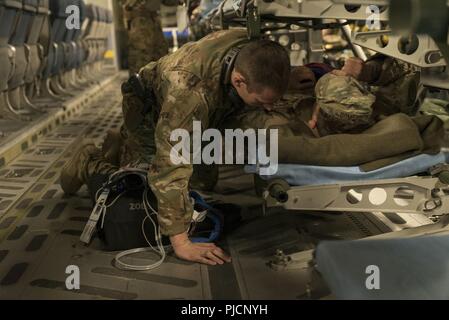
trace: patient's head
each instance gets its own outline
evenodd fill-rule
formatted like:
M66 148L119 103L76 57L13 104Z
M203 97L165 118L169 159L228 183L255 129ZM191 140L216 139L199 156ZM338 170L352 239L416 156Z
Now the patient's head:
M373 111L372 107L376 98L353 77L328 73L318 81L315 88L316 102L316 108L315 112L318 130L327 134L346 133L354 133L362 131L368 128L374 123L372 115Z
M298 67L293 67L291 71L288 92L301 92L307 90L311 90L315 87L316 81L316 77L314 73L310 68L303 66L296 66Z

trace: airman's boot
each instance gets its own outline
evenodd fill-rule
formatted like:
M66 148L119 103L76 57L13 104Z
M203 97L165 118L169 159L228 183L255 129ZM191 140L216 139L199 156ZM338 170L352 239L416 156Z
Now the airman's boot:
M121 165L120 164L121 149L124 141L120 132L116 130L109 130L103 144L102 149L102 153L107 161L117 166Z
M73 156L62 169L60 179L60 184L62 188L65 193L71 195L76 193L87 181L87 168L89 163L95 155L97 155L102 152L91 142L86 142L82 146Z

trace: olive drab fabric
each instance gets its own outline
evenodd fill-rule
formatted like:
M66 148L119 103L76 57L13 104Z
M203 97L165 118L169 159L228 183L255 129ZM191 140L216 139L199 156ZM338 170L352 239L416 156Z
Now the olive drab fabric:
M285 163L328 166L359 166L365 171L372 171L423 153L430 154L439 154L444 138L444 130L442 121L435 116L422 116L410 117L402 113L398 113L385 118L366 130L356 134L335 134L317 138L304 135L295 135L291 129L289 135L285 134L279 141L279 163Z
M156 61L163 56L167 54L169 50L167 41L165 40L158 10L160 9L161 1L157 0L146 1L142 0L126 0L122 5L125 27L128 31L128 62L130 74L137 73L143 66L152 61Z

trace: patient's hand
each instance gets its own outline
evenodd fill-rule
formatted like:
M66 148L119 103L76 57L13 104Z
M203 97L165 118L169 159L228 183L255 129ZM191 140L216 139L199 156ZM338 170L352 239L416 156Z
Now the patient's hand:
M363 71L364 65L364 61L360 59L355 57L350 57L352 58L347 59L344 66L343 66L342 70L334 70L332 73L338 76L350 76L356 79L359 79Z
M319 113L320 109L318 105L316 105L313 113L312 118L313 119L309 120L308 125L312 130L317 128L317 125Z
M310 121L309 119L308 125L310 129L315 129L317 126L317 119L313 119L313 117Z

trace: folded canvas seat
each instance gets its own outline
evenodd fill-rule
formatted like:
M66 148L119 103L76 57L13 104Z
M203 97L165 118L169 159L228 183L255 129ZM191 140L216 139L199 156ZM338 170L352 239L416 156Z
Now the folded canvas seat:
M447 267L449 260L447 253L449 249L449 237L446 233L429 236L417 236L409 238L381 239L366 239L354 241L325 241L319 244L315 253L315 264L334 296L338 299L432 299L449 299L449 274Z

